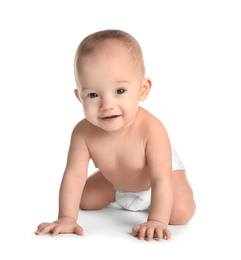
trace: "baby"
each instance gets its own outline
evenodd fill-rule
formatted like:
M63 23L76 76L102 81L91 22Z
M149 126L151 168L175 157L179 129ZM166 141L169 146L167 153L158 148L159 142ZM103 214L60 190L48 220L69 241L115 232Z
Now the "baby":
M143 101L147 98L152 84L150 78L145 78L145 67L141 48L135 38L125 32L118 30L103 30L88 36L81 42L76 52L74 65L77 88L74 93L83 107L85 118L77 124L73 131L69 151L67 164L60 187L58 220L52 223L43 223L39 225L36 234L41 235L51 231L54 237L61 233L75 233L83 236L83 228L76 223L79 209L88 210L96 210L101 209L114 202L126 209L135 211L149 209L149 214L146 222L132 227L134 237L139 235L139 239L151 241L155 238L160 242L164 237L168 240L172 237L167 225L181 225L187 223L195 213L195 204L192 191L186 176L185 169L176 151L171 145L165 128L159 120L147 111L139 106L139 101ZM99 170L87 178L89 159L92 159L95 165Z

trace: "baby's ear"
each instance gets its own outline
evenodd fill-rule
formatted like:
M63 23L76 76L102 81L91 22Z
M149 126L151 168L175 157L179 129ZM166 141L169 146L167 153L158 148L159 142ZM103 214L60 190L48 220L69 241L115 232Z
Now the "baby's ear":
M145 78L143 82L141 90L140 101L144 101L147 98L151 88L152 84L151 79L149 78Z
M74 91L75 95L80 102L81 102L79 95L78 89L75 89Z

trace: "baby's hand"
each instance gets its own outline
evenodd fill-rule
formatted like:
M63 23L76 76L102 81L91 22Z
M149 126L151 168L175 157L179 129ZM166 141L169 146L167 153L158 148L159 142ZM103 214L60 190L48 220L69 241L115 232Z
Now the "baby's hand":
M40 235L42 235L49 232L52 232L52 236L54 237L62 233L75 233L81 236L83 236L84 235L82 227L79 226L74 219L67 217L63 217L65 218L61 218L56 221L52 223L47 223L45 222L39 225L35 234Z
M167 229L165 225L160 222L154 220L150 220L144 223L133 227L132 231L134 236L138 236L139 233L139 239L142 240L144 240L146 236L147 237L147 241L152 241L154 237L157 237L157 241L162 241L164 237L165 238L168 240L172 239L171 238L171 234L169 230Z

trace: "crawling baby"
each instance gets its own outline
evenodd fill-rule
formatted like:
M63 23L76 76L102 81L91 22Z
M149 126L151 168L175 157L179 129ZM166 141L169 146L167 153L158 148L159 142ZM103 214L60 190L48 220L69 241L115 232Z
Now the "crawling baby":
M77 224L79 208L86 210L94 210L101 209L114 202L128 210L149 210L148 220L144 223L137 223L132 230L134 236L151 241L155 238L160 242L163 238L170 239L171 235L167 225L181 225L187 223L195 213L195 203L193 199L193 192L187 179L184 166L174 147L171 146L167 132L160 120L138 105L147 98L152 84L150 78L145 78L145 67L141 47L134 37L127 33L119 30L103 30L87 36L80 44L76 52L74 64L75 76L77 87L75 94L83 107L85 118L77 124L73 131L69 151L67 164L60 187L58 219L52 223L43 223L39 225L36 234L41 235L51 231L54 237L61 233L75 233L83 236L83 228ZM98 171L87 178L89 161L92 159Z

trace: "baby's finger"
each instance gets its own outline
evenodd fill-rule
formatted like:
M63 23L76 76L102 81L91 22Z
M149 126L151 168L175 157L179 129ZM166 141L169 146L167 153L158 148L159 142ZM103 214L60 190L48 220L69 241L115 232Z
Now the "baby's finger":
M163 239L163 233L162 228L157 228L155 232L156 236L158 241L162 241Z
M150 242L153 241L154 233L154 228L148 228L146 232L147 240L148 241Z
M48 224L44 226L39 230L38 231L38 235L42 235L51 231L52 231L52 230L56 225L56 223L48 223Z
M36 230L35 234L40 235L40 231L49 223L44 223L40 224L37 228L37 232Z
M162 232L165 234L162 236L166 238L166 240L170 240L171 238L171 232L167 229L166 229Z
M140 240L144 240L146 235L146 227L141 227L139 231L139 238Z
M50 223L44 222L40 224L37 228L37 230L41 230L44 226L48 225Z
M77 235L83 236L84 234L83 229L78 225L77 225L74 230L74 233L79 234Z
M56 237L60 232L61 234L61 227L62 226L58 225L52 230L52 237Z
M136 237L139 233L140 225L136 225L138 226L134 226L132 230L133 234L133 236L135 236Z

